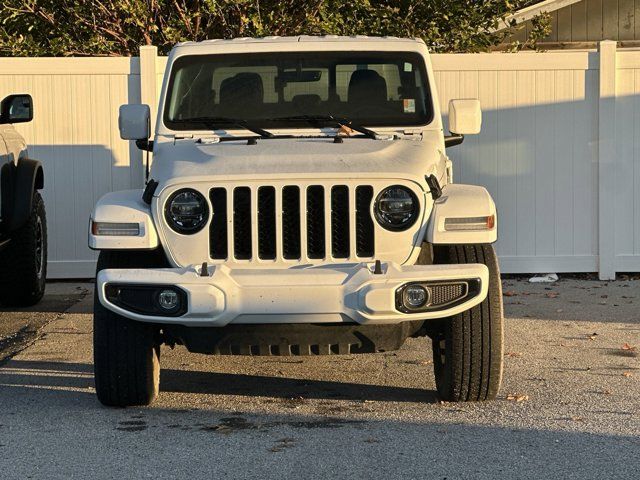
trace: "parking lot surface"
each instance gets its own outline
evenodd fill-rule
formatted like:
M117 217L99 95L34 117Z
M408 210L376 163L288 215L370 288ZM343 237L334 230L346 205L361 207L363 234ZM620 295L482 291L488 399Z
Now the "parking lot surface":
M429 339L411 339L401 350L378 355L313 357L209 357L190 354L180 347L162 349L161 396L151 408L104 409L97 401L93 389L91 335L91 294L78 295L69 309L66 303L44 320L39 339L0 366L0 477L4 479L43 478L301 478L506 479L635 478L640 470L640 281L624 279L611 283L563 278L555 284L532 285L521 279L504 280L506 319L505 377L499 399L491 403L463 404L440 403L435 395ZM7 322L24 312L2 312L0 322Z

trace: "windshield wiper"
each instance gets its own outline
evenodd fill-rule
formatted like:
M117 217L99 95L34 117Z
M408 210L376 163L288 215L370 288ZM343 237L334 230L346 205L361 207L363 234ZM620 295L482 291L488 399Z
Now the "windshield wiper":
M173 120L173 123L186 124L192 124L192 123L205 125L208 128L215 130L217 126L226 124L240 127L250 131L258 135L262 138L273 138L274 134L266 130L249 124L246 120L226 117L193 117L177 120Z
M283 117L275 118L270 120L277 121L306 121L310 123L315 123L328 122L341 127L346 127L363 134L370 138L374 139L378 138L378 134L372 130L357 124L354 124L353 121L343 117L335 117L329 114L327 115L303 115Z

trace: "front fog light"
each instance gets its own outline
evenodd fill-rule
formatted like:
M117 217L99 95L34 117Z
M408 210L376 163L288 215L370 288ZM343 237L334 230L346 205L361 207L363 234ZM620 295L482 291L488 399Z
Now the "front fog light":
M177 309L179 306L179 297L177 291L166 289L159 292L157 299L158 303L162 309L169 311Z
M429 299L429 293L426 288L420 285L409 285L404 289L402 297L403 302L404 306L408 309L413 310L421 308L426 305Z

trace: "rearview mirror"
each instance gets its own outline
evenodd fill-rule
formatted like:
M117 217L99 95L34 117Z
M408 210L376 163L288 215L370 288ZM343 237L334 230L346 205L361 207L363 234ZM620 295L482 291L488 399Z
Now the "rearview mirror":
M306 70L300 71L294 70L292 71L283 71L278 75L277 80L280 84L285 85L289 83L306 82L316 82L320 80L322 76L322 71L318 70Z
M482 117L480 103L478 99L456 99L449 102L449 131L453 134L463 135L472 134L478 134L481 129Z
M32 97L27 94L17 94L5 97L0 104L0 124L11 124L29 122L33 119L33 112Z
M147 140L150 135L150 109L148 105L144 104L136 104L134 105L124 105L120 106L118 123L121 138L127 140Z

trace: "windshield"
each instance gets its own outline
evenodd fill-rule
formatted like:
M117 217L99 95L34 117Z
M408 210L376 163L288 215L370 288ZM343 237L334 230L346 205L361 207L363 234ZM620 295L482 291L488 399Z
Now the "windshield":
M169 81L163 120L166 126L174 130L206 129L213 127L206 119L216 119L215 129L234 128L233 122L226 125L218 120L226 118L240 119L248 124L265 128L286 127L308 127L309 122L301 116L330 116L336 118L347 118L355 124L371 126L415 126L429 124L433 117L432 103L423 59L419 54L407 52L323 52L204 55L181 56L174 62Z

